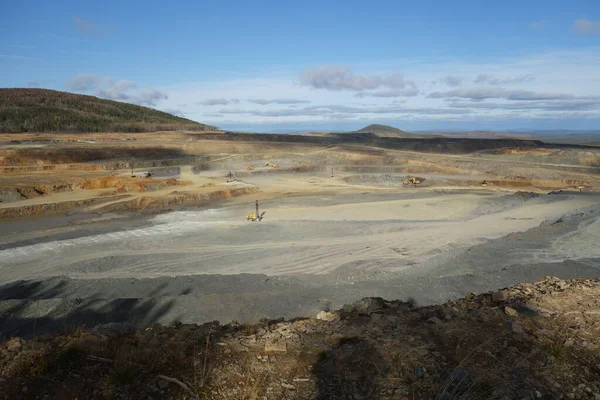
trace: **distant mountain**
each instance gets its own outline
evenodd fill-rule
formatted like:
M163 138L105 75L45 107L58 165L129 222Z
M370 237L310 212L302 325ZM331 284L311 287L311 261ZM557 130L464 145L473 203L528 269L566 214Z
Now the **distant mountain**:
M0 133L49 132L145 132L181 130L208 131L219 130L216 128L150 108L116 101L102 99L92 96L42 89L0 89Z
M394 127L385 125L376 124L372 124L363 128L351 133L371 133L376 135L380 137L394 137L401 138L405 137L409 138L416 137L422 137L422 136L409 133Z

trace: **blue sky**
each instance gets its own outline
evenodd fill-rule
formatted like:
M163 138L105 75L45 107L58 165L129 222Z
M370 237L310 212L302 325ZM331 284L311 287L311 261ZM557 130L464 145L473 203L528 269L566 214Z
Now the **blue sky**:
M5 5L0 16L0 87L39 87L83 93L154 107L225 128L255 130L300 129L353 129L371 123L388 123L404 129L498 129L521 128L560 129L600 129L600 1L414 1L308 1L300 2L264 1L179 2L139 1L20 1Z

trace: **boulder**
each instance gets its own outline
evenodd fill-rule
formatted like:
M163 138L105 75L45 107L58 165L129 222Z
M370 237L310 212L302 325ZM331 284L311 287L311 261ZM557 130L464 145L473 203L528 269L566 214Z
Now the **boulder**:
M515 317L519 315L518 311L513 308L506 306L508 307L504 307L504 312L508 315L512 317Z
M21 338L17 337L13 337L6 343L6 347L8 351L18 351L23 346L24 342Z
M379 297L371 297L367 298L364 298L355 302L350 305L345 305L343 311L360 313L364 314L368 314L372 312L383 308L385 304L385 300Z
M317 315L316 317L318 320L329 321L339 321L340 317L337 313L324 311L320 311Z
M286 342L277 342L271 341L265 343L264 351L267 352L283 352L283 353L287 352L287 346Z

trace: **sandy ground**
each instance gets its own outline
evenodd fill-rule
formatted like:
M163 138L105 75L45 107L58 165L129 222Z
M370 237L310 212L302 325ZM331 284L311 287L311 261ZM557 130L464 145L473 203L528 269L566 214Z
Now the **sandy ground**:
M305 198L298 206L281 199L277 204L263 203L268 217L260 223L250 223L244 220L246 209L252 210L252 203L241 206L234 205L217 209L177 211L151 218L147 227L16 247L0 251L3 280L28 279L62 275L79 279L118 278L172 276L202 274L327 274L359 261L364 271L376 270L397 271L426 262L431 257L454 248L471 246L515 232L530 229L549 219L557 219L563 214L598 203L600 196L562 196L525 201L510 195L444 194L431 193L426 197L402 199L363 195L366 199L348 204L330 204L344 199L318 198L323 204L312 206L312 198ZM581 231L573 240L579 243L574 249L565 243L555 243L558 262L561 251L584 252L597 237Z
M284 146L279 153L253 154L238 143L237 154L211 152L214 161L211 168L195 172L190 165L176 168L176 178L188 183L184 190L199 192L229 187L254 187L260 190L255 194L221 200L205 206L180 208L167 212L104 212L102 204L86 207L61 215L0 221L0 319L5 331L28 330L33 318L49 329L69 321L95 323L111 320L133 320L141 324L183 322L221 321L303 316L369 296L417 300L421 304L437 303L473 291L488 290L549 275L568 277L598 277L600 264L600 194L595 189L599 168L564 163L565 159L551 159L534 167L520 154L513 164L507 155L456 156L448 157L389 151L384 162L371 155L357 152ZM420 168L426 183L420 188L400 184L410 168ZM267 215L261 223L245 221L257 198ZM526 181L519 187L480 187L479 180ZM549 182L565 189L561 194L546 194ZM129 196L166 196L171 189ZM264 160L280 162L280 171L264 166ZM223 176L233 170L238 176L234 182L225 182ZM308 165L316 168L299 173L289 168ZM579 182L586 182L586 191L570 190ZM92 191L79 191L74 196L93 196ZM368 173L343 169L348 167L365 169ZM48 197L39 197L28 202L48 201ZM525 187L538 193L517 192ZM255 166L250 174L244 167L248 164ZM68 192L54 195L69 198ZM376 169L386 169L385 176Z

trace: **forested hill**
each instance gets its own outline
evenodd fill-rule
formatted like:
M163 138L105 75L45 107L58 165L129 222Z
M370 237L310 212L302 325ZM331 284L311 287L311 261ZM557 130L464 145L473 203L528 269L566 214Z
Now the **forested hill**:
M84 95L44 89L0 89L0 133L47 132L146 132L180 130L209 131L215 131L217 128L146 107Z

